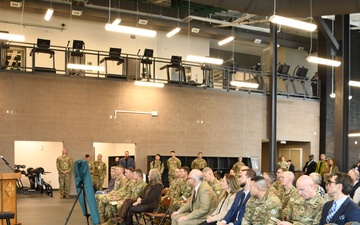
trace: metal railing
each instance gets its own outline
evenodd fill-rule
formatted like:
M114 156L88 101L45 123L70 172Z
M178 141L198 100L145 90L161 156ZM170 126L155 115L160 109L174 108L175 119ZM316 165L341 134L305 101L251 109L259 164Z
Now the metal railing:
M0 42L0 71L10 71L45 73L67 76L78 76L99 78L103 79L124 80L128 81L135 80L140 80L152 82L161 82L169 85L188 86L210 89L219 89L227 91L244 91L250 93L257 93L268 94L270 90L270 74L259 71L232 67L208 65L183 61L178 64L171 63L170 59L158 57L150 58L145 58L139 55L122 53L120 57L110 56L109 52L87 49L82 49L78 50L67 47L59 46L50 46L50 48L38 48L36 44L30 43L8 43ZM298 97L306 99L319 99L320 88L320 81L314 82L307 78L293 76L280 74L277 79L278 83L278 95L289 97ZM88 70L70 69L67 66L68 63L104 66L105 70L101 72ZM230 81L239 81L259 84L258 88L254 89L250 88L232 86Z

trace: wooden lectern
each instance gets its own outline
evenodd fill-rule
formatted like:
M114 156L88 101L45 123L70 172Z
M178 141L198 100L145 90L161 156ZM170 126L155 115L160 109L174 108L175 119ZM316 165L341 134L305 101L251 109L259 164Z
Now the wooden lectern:
M16 179L22 178L21 177L21 173L0 173L0 212L14 212L14 219L11 219L11 225L16 225L18 224L17 219L17 210L16 183ZM6 225L6 221L4 220L0 222L1 225Z

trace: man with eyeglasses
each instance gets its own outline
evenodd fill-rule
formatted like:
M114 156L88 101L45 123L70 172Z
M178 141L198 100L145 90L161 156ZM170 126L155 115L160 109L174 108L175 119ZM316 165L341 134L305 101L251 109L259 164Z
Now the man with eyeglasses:
M326 202L323 208L322 213L322 217L319 225L327 224L331 223L332 224L343 225L348 222L360 222L360 208L347 196L350 194L353 184L353 182L348 174L344 173L337 173L329 179L326 185L327 193L333 197L333 201Z
M174 225L180 224L183 225L192 225L199 224L202 222L204 222L209 214L214 211L217 205L217 198L214 192L207 182L203 181L203 175L201 171L193 168L189 175L189 182L188 180L189 185L193 186L194 190L192 194L189 199L189 201L178 210L174 212L171 216L172 220L171 224Z

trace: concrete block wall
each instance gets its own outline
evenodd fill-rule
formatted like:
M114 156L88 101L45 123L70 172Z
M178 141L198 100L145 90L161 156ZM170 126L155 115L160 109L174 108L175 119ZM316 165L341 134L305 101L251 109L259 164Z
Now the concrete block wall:
M267 107L268 97L261 94L249 94L245 92L226 92L222 90L208 90L190 87L167 86L162 89L135 86L133 82L125 82L92 78L76 77L66 77L57 75L39 74L25 74L13 72L1 72L0 77L0 113L1 126L0 133L0 144L1 154L7 156L10 163L14 161L14 140L41 141L62 141L67 148L70 156L75 160L82 158L85 153L91 153L94 159L93 142L116 143L136 143L136 164L145 171L147 167L146 156L158 153L168 155L170 150L175 150L178 155L196 155L198 151L202 151L205 156L236 156L240 155L257 156L261 159L262 140L268 139ZM318 138L313 132L319 130L319 102L309 101L281 98L278 104L278 137L285 140L302 141L307 141L311 143L311 152L317 155L319 145ZM159 117L152 117L148 115L130 114L123 113L117 114L116 119L110 117L116 109L136 111L159 111ZM9 172L5 165L0 164L0 172ZM6 110L13 110L13 114L7 113ZM61 148L57 154L61 155Z

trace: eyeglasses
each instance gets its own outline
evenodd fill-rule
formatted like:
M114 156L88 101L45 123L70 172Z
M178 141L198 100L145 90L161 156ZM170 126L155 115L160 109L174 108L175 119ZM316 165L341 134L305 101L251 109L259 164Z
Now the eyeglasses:
M188 177L188 179L192 179L197 180L193 177Z
M327 185L329 185L333 183L337 184L336 181L333 181L329 179L328 181L327 179Z

